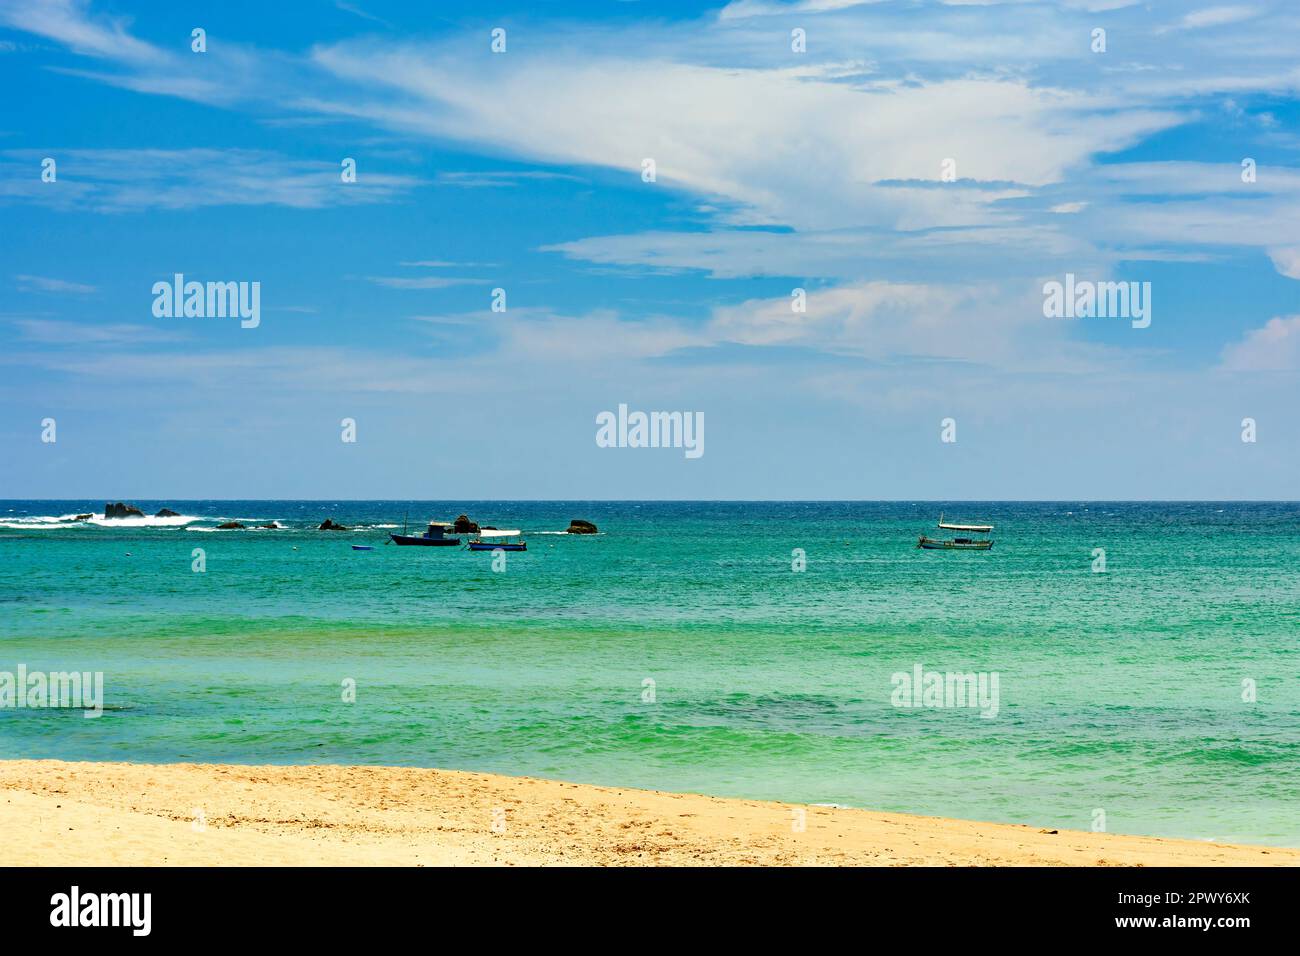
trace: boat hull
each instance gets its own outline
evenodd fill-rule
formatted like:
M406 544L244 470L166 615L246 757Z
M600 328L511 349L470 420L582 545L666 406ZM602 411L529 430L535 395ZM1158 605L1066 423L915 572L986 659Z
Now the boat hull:
M469 542L468 549L472 551L490 551L499 550L513 552L521 552L527 550L527 543L507 543Z
M942 541L923 538L918 541L918 548L929 550L966 550L981 551L990 550L993 545L993 541Z
M459 546L461 542L459 538L429 538L421 536L410 536L391 533L390 537L395 544L405 546L424 546L429 547L446 546Z

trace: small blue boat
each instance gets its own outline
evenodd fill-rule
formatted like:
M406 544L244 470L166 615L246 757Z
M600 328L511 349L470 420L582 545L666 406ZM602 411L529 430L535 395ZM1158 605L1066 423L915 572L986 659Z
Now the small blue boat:
M371 551L375 549L371 546L352 545L352 549L355 551Z

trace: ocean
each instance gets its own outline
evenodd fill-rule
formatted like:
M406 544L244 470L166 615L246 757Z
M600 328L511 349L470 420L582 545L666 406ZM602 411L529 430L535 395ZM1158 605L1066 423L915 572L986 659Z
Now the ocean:
M600 784L848 806L1075 829L1300 846L1300 511L1296 503L914 502L464 502L134 501L149 514L168 506L181 518L69 522L74 513L103 514L104 501L1 501L0 506L0 670L104 672L105 713L91 720L78 708L0 708L0 757L150 762L337 763L457 768ZM384 545L388 532L466 514L484 524L524 530L530 550L510 555ZM941 509L949 520L994 523L990 552L919 551ZM598 536L560 534L573 517L596 522ZM280 524L278 529L214 531L225 520ZM354 531L316 531L327 516Z

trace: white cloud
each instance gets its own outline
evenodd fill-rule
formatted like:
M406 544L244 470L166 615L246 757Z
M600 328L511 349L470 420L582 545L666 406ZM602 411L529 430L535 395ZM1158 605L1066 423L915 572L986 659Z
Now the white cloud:
M1179 23L1182 27L1188 29L1198 29L1208 27L1221 26L1250 19L1260 15L1263 11L1256 7L1239 5L1206 8L1186 14Z
M1279 273L1292 279L1300 279L1300 247L1281 247L1269 249L1268 253L1273 264Z
M60 208L114 213L144 209L188 209L221 205L278 205L302 209L389 201L421 184L419 178L373 170L364 172L354 183L342 183L338 164L297 160L262 150L201 148L177 150L135 149L49 149L43 150L11 150L0 153L0 200L42 203ZM58 182L42 183L38 172L43 156L53 156L58 163Z
M15 276L21 291L33 291L85 295L94 293L98 291L97 287L88 284L78 283L56 278L20 274Z
M755 300L716 308L704 330L714 344L792 347L886 363L917 358L1026 372L1097 370L1104 362L1115 365L1115 352L1070 344L1068 323L1043 319L1041 282L992 282L950 285L872 281L807 292L805 312L795 312L791 297Z
M90 16L88 12L88 3L83 0L44 0L38 4L19 0L0 0L0 23L62 43L77 52L92 56L145 64L162 59L162 53L152 46L131 36L127 29L129 21L119 18Z
M413 290L424 289L438 289L464 285L479 285L486 284L488 280L475 278L457 277L425 276L419 277L402 277L368 276L368 281L387 288Z
M742 19L750 17L800 13L818 13L861 6L871 3L882 2L884 0L797 0L781 3L768 0L732 0L719 13L719 20Z
M869 276L914 272L932 273L936 262L949 282L993 275L1038 275L1047 263L1101 258L1085 241L1065 230L1057 220L1045 225L1020 224L896 233L873 230L848 230L801 232L754 230L687 232L657 231L626 235L596 236L543 247L543 251L559 252L571 258L611 267L630 267L660 271L699 271L718 279L758 276L789 277L817 277L856 280Z
M513 187L529 181L556 180L581 181L579 177L547 171L465 171L461 172L443 172L438 174L436 182L440 185L458 186L464 188L490 188Z
M801 229L827 229L869 225L905 229L989 223L1005 217L994 208L999 201L1022 194L1024 189L916 188L906 181L939 183L943 159L956 158L959 179L1036 186L1056 182L1098 151L1117 150L1178 121L1174 114L1137 110L1101 116L1095 99L1007 78L968 78L867 88L785 75L782 71L724 69L658 60L539 58L518 54L506 68L449 55L433 57L426 48L382 48L345 44L315 50L315 61L338 78L370 89L370 100L318 105L427 135L476 141L481 147L542 162L602 166L625 172L629 183L639 182L643 159L656 161L658 188L679 188L738 204L735 221L778 223Z
M1251 372L1266 371L1300 371L1300 314L1272 318L1261 328L1249 332L1242 341L1228 346L1223 353L1221 367L1226 370Z
M25 340L47 344L76 345L136 345L183 340L179 333L161 330L157 327L121 323L111 324L101 324L31 319L14 322Z

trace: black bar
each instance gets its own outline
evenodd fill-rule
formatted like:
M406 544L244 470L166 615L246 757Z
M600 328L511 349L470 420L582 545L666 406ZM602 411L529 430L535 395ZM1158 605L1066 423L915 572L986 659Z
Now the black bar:
M6 943L34 937L135 942L217 939L237 934L258 950L261 943L328 943L361 936L397 939L414 932L435 948L468 944L494 948L517 935L539 945L562 925L567 937L604 932L613 918L639 938L682 941L687 926L705 925L712 935L724 930L735 939L761 938L777 924L801 925L810 934L849 933L857 940L888 939L898 932L940 944L992 942L1005 934L1052 933L1039 941L1074 947L1077 941L1096 938L1185 940L1194 935L1228 945L1261 930L1271 936L1295 924L1293 869L974 868L602 870L586 869L127 869L93 868L46 869L7 867L0 911ZM59 893L70 899L75 885L81 901L94 894L149 894L149 934L137 936L130 917L143 929L143 909L124 909L120 927L52 926ZM1133 919L1152 921L1150 925L1119 925Z

